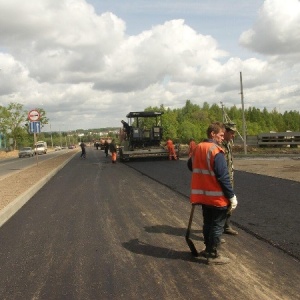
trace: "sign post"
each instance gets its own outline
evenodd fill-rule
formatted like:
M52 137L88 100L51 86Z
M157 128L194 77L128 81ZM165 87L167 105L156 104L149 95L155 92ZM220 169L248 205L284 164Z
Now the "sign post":
M30 132L33 132L34 134L34 151L35 151L37 166L38 164L38 155L36 147L37 140L36 133L40 133L40 122L38 122L40 119L40 114L38 110L34 109L34 110L29 111L28 116L29 121L30 119Z

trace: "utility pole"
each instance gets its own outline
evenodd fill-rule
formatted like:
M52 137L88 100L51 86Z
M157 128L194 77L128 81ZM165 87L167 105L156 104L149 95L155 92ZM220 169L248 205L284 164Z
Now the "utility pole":
M222 121L224 124L225 120L224 107L223 102L220 102L222 107Z
M51 141L52 151L53 149L53 139L52 135L51 122L50 123L50 129L51 137Z
M242 72L240 72L240 82L241 94L242 110L243 126L243 134L244 140L243 138L244 146L244 154L247 154L247 150L246 135L246 125L245 121L244 106L244 100L243 89L242 76Z

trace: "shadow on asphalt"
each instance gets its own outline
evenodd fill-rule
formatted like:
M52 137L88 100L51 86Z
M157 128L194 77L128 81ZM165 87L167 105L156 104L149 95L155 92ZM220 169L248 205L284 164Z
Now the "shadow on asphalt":
M185 236L187 228L182 228L174 227L167 225L156 225L154 226L148 226L144 227L145 231L149 233L163 233L169 235L178 236L183 237L181 236ZM192 230L190 236L190 238L194 240L203 241L202 232L202 230Z
M122 243L123 247L132 253L144 255L158 258L173 259L179 259L185 261L193 262L201 264L207 264L207 262L205 258L201 258L201 257L196 258L188 251L178 251L167 248L152 245L139 241L139 239L133 239L128 242L126 242Z

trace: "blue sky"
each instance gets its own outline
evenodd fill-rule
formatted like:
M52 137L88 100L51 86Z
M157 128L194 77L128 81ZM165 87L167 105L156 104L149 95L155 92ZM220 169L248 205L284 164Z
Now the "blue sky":
M300 103L300 2L296 0L232 0L174 1L112 0L108 1L90 0L0 0L0 105L6 105L12 102L22 103L27 111L41 107L46 111L52 125L52 130L84 129L113 126L118 127L128 112L143 110L147 107L163 105L171 109L184 107L186 100L201 106L205 102L212 104L222 103L227 107L236 106L241 108L240 89L240 71L243 77L245 107L276 109L280 112L295 110L299 111Z

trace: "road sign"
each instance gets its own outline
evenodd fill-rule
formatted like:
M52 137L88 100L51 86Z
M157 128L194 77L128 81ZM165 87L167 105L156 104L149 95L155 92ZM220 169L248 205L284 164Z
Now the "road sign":
M28 117L30 121L38 121L40 118L40 113L36 110L32 110L28 113Z
M29 126L30 133L40 133L41 131L41 122L37 121L38 122L33 121L35 122L31 122L30 121Z

